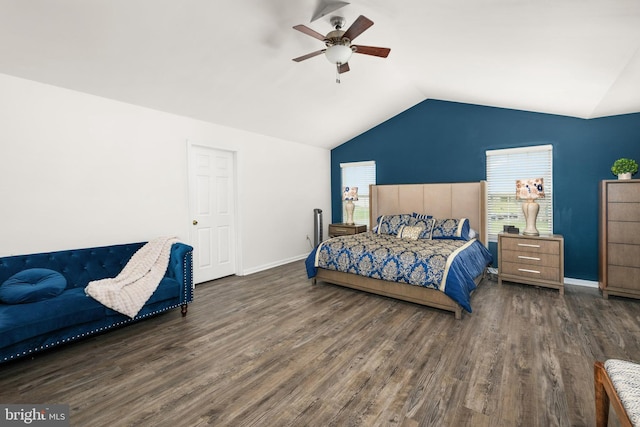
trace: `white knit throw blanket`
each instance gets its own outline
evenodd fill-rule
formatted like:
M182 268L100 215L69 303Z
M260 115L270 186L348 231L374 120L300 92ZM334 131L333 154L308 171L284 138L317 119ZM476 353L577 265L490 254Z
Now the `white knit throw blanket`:
M178 241L175 237L161 237L148 242L135 253L120 273L114 278L108 278L100 280L92 281L86 286L85 293L109 308L134 318L156 289L166 272L170 256L172 244Z

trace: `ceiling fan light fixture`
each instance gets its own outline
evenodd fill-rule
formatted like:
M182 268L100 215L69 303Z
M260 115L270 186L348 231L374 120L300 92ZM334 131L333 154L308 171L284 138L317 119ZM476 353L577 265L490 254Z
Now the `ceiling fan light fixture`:
M325 52L325 56L330 63L339 65L346 64L350 58L353 52L350 46L337 44L329 47L328 46Z

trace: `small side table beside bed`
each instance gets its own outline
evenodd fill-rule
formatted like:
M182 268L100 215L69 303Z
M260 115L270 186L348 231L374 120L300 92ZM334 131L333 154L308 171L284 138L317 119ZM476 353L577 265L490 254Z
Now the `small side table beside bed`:
M559 290L560 295L564 295L564 240L562 235L549 235L531 236L520 234L512 234L503 232L498 234L498 258L499 266L498 284L502 284L502 281L506 281L551 288Z

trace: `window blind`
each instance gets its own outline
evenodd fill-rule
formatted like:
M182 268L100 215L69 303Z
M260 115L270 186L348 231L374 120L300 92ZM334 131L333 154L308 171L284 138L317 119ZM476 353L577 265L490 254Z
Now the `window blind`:
M355 206L354 213L354 223L360 225L369 225L369 199L370 201L369 188L369 184L376 184L376 166L375 161L365 161L361 162L340 163L341 173L341 190L340 197L342 197L342 191L345 186L354 187L358 187L358 201L354 202ZM346 213L343 202L342 219L343 223L346 219Z
M553 145L542 145L508 149L492 150L486 150L486 174L488 199L487 204L489 241L496 242L498 233L503 231L503 225L513 225L522 231L525 227L525 219L522 210L522 201L516 199L516 180L543 177L545 198L537 199L540 209L537 217L536 226L540 234L553 234Z

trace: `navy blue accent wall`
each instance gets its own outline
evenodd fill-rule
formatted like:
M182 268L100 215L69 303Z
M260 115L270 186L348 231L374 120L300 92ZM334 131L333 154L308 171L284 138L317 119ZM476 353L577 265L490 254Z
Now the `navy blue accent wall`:
M341 221L342 204L340 197L340 162L376 160L378 184L441 182L466 182L486 179L485 150L544 144L553 144L554 192L554 232L565 236L565 277L596 281L598 277L598 194L599 182L604 179L616 179L609 170L616 158L627 157L640 162L640 113L586 120L561 116L433 100L427 100L332 150L331 158L332 200L332 221ZM490 246L496 259L495 244Z

